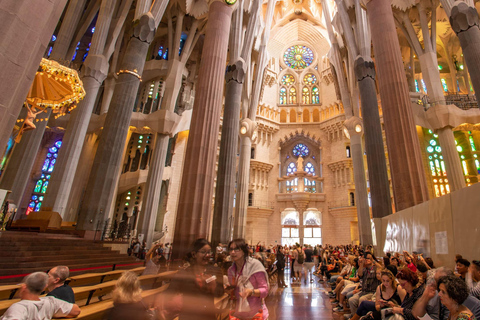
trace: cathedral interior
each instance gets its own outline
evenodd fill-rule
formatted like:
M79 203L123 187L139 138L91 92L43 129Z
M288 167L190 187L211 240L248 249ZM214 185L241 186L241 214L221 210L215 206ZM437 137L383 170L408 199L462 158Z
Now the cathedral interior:
M129 242L132 238L173 244L173 255L179 258L196 238L208 238L214 245L243 237L249 244L373 244L379 252L424 249L437 261L448 264L455 252L478 257L478 212L480 205L480 112L475 92L480 89L480 33L477 1L429 0L102 0L7 0L0 3L0 63L3 71L0 77L0 204L7 200L1 223L9 230L52 229L113 243Z

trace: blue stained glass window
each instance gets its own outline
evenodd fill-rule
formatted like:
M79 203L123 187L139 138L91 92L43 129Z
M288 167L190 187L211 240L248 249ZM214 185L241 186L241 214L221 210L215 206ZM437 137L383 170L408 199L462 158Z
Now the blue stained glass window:
M315 175L315 169L312 163L308 162L305 167L305 171L308 173L313 174L311 175Z
M52 37L51 41L54 42L56 41L57 37L54 35L52 35Z
M319 104L319 91L318 86L317 88L316 86L312 88L312 104Z
M54 167L56 160L57 159L53 159L50 163L48 170L49 173L53 172Z
M304 157L308 156L309 152L309 150L307 146L303 144L297 144L293 149L293 154L297 157L301 156Z
M420 92L419 85L418 84L418 80L415 80L415 86L416 92Z
M285 105L283 104L287 104L287 92L285 87L282 87L280 90L280 104Z
M297 171L296 164L293 162L292 162L288 165L287 170L287 175L290 175Z
M30 200L29 207L30 212L33 211L39 211L43 201L45 197L41 194L45 194L51 177L51 172L53 172L56 161L58 154L59 149L62 145L62 141L60 140L54 143L48 150L46 158L42 167L42 173L40 177L37 181ZM27 209L27 215L29 212Z
M47 171L48 168L50 163L50 159L47 158L44 163L43 168L42 166L42 171Z

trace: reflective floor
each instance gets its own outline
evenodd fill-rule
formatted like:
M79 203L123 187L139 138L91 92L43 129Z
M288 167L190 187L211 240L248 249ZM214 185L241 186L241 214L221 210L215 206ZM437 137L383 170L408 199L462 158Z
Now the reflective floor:
M332 312L332 306L329 298L325 290L323 282L318 282L318 278L314 276L311 283L307 277L307 284L302 279L302 283L291 283L289 275L285 275L285 283L289 286L286 288L278 288L277 283L271 283L271 287L270 294L266 301L270 316L268 320L299 319L314 319L337 320L343 319L343 314Z

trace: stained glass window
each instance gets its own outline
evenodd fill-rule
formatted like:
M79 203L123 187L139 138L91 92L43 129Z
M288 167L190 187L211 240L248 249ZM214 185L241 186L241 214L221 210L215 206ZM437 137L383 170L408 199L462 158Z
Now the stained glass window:
M448 87L445 79L441 79L441 81L443 88L445 92L448 92Z
M305 46L295 45L287 49L284 54L284 61L286 65L293 69L303 69L311 65L313 61L313 53L311 49Z
M46 193L51 175L54 169L59 150L62 145L62 141L60 140L54 143L48 150L46 158L42 167L42 173L40 177L37 181L35 185L31 199L28 206L26 214L28 214L33 211L39 211L41 207L44 197L43 195Z
M297 144L293 149L293 154L297 157L301 156L304 157L308 156L309 152L309 150L307 146L303 144Z
M423 79L421 79L422 86L425 94L427 94L427 88L425 83Z
M418 84L418 80L415 80L415 86L416 92L420 92L419 85Z
M302 92L302 100L303 104L310 104L310 92L308 88L307 87L303 87Z
M294 77L290 74L285 74L282 78L282 84L285 85L289 86L294 84L295 82L295 81Z
M289 91L289 103L292 104L296 104L297 102L296 89L295 87L291 87Z
M285 87L282 87L280 90L280 104L283 105L287 104L287 91Z
M293 162L292 162L288 165L287 170L287 175L291 175L295 173L297 171L296 164Z
M305 167L305 171L310 174L315 175L315 169L312 163L310 162L308 162Z
M321 103L319 101L319 91L318 86L317 88L316 86L312 88L312 104L317 104Z
M305 74L303 81L304 84L307 85L312 85L316 83L317 81L316 76L310 73L306 75Z

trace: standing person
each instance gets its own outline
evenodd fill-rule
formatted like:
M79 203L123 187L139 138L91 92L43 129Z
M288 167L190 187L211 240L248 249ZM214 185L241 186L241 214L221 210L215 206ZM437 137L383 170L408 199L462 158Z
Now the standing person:
M314 261L313 254L314 252L310 245L307 245L304 252L305 254L305 260L304 264L306 271L305 278L305 282L307 281L307 271L308 273L310 279L310 283L314 283L313 282L312 268L314 267Z
M293 247L290 247L289 251L290 265L290 276L292 283L296 281L295 274L294 263L295 265L295 251Z
M52 296L70 303L75 303L75 298L74 293L71 287L66 284L65 281L69 276L69 268L65 266L57 266L49 270L48 274L48 281L47 288L49 292L46 296Z
M285 268L285 258L284 251L282 246L278 246L276 256L277 264L276 262L277 272L277 280L278 288L284 288L288 286L285 283L285 276L284 272Z
M154 275L159 273L160 270L161 260L165 258L157 253L157 250L160 246L162 244L156 244L152 246L152 247L147 253L145 257L146 262L144 272L143 270L142 276L145 275Z
M222 296L224 292L222 271L218 268L214 267L209 264L213 255L211 247L207 239L197 239L193 244L191 249L186 258L188 263L186 268L178 272L172 280L163 298L163 310L165 318L172 319L177 315L179 320L212 320L216 319L216 309L214 305L214 298Z
M130 271L125 271L116 283L114 291L112 293L112 298L114 305L107 318L109 320L145 320L149 319L148 309L142 301L142 291L138 277L136 274Z
M133 252L135 257L138 259L140 258L140 252L141 246L139 241L137 240L135 244L134 245Z
M248 247L244 239L235 239L228 244L228 250L232 258L233 264L228 271L228 279L230 284L233 285L236 302L235 310L232 310L230 317L231 320L238 319L252 319L259 320L268 318L268 310L264 302L269 290L268 277L264 267L258 260L248 257Z
M302 277L302 273L304 273L305 272L304 267L305 255L301 247L298 243L295 250L294 251L295 263L295 267L294 265L296 276L297 282L301 283ZM305 277L305 284L306 282L306 275Z
M81 311L77 305L56 298L52 296L40 297L40 294L46 289L48 282L48 275L43 272L35 272L25 277L19 290L19 294L21 301L15 303L10 306L0 319L5 320L16 320L39 319L46 320L55 317L75 317L79 315Z

